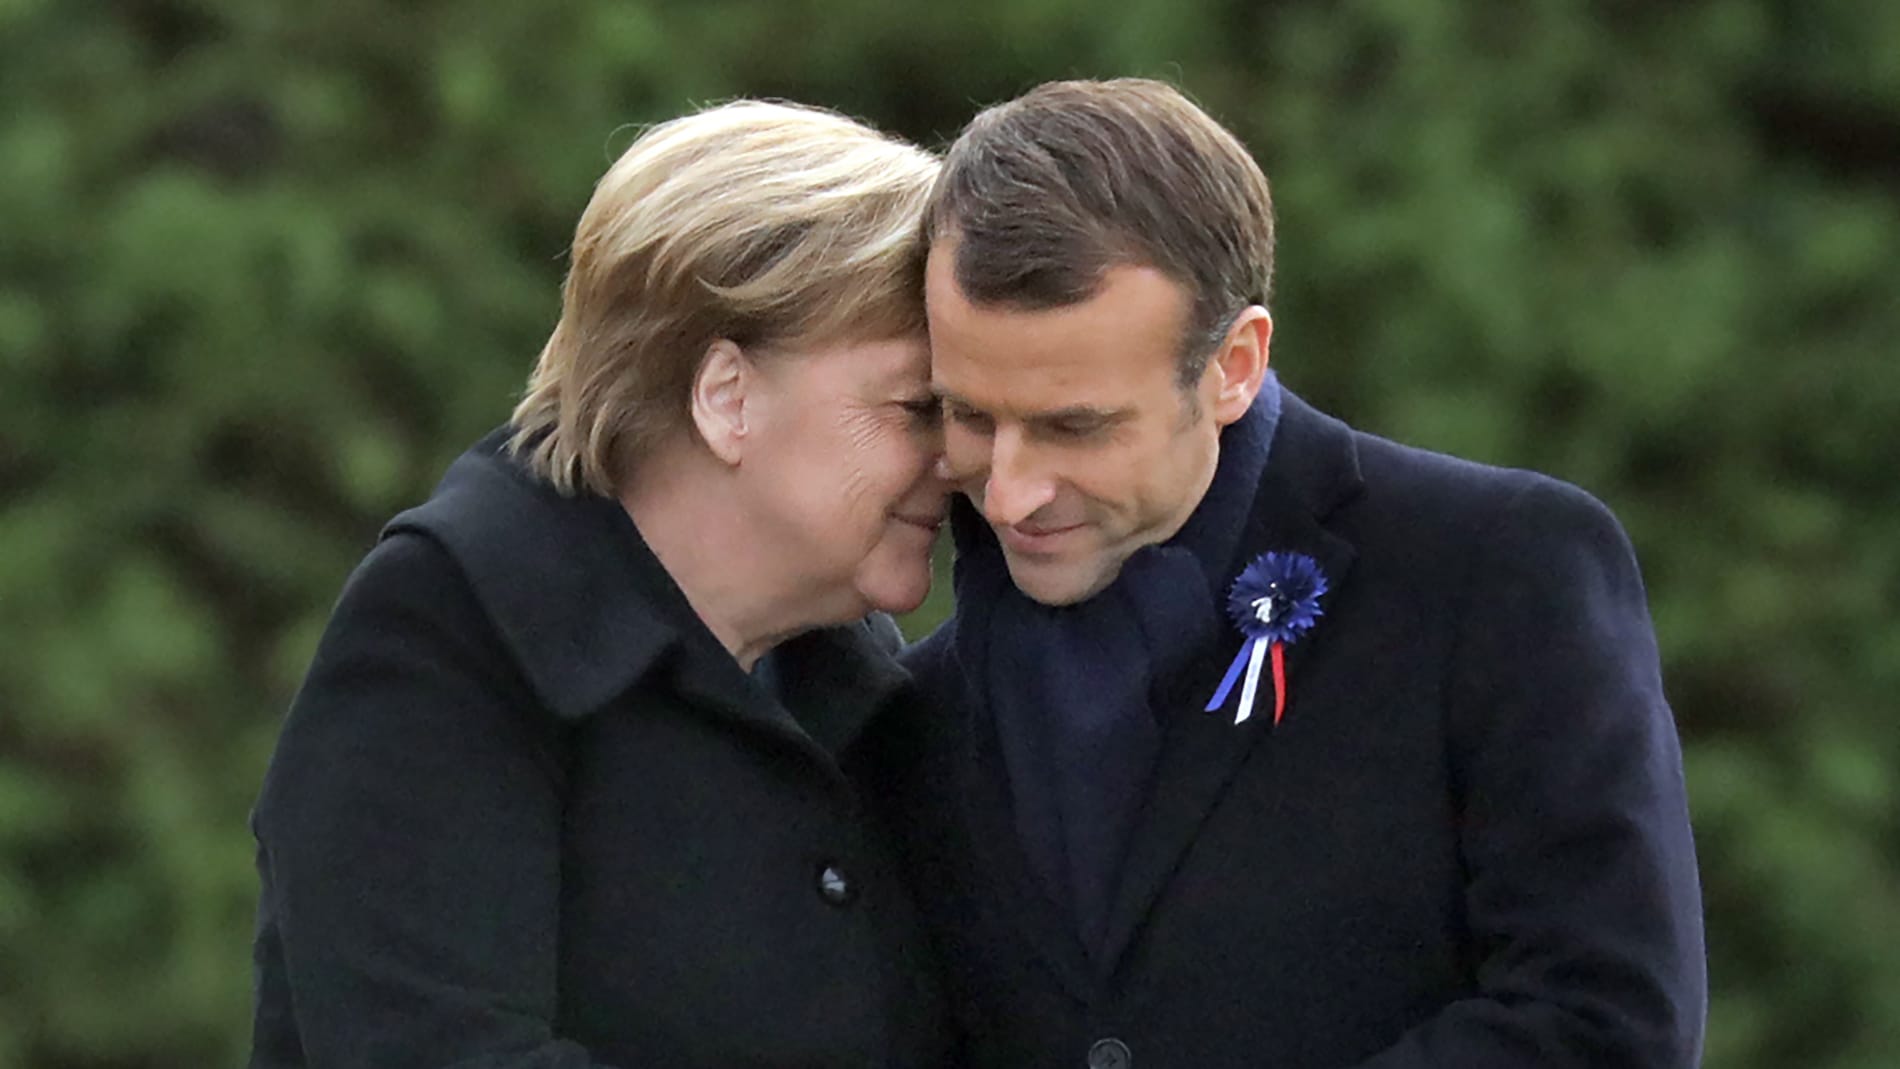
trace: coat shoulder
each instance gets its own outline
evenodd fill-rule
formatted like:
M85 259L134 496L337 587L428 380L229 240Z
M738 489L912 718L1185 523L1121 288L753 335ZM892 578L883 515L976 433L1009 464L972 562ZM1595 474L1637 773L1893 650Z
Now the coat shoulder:
M1510 528L1522 535L1537 529L1552 536L1581 532L1623 538L1621 526L1605 503L1576 485L1536 471L1490 465L1399 443L1365 432L1353 432L1364 484L1362 494L1346 509L1346 520L1364 537L1378 538L1382 533L1439 544L1449 542L1466 547L1499 536L1501 528Z

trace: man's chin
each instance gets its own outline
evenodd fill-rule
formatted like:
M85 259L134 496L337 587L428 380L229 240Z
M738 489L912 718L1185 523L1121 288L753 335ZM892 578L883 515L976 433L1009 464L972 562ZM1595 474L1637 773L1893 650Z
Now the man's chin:
M1024 595L1039 603L1050 606L1070 605L1084 601L1098 593L1112 581L1113 575L1104 577L1079 562L1062 562L1019 558L1005 551L1005 559L1013 582Z

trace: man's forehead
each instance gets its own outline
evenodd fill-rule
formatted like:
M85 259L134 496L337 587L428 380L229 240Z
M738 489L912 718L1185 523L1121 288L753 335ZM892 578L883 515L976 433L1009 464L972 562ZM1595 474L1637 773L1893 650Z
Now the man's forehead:
M1119 267L1109 270L1100 293L1088 300L1056 308L1033 310L970 302L945 278L940 261L928 295L933 387L952 400L995 417L1030 420L1112 416L1142 410L1171 396L1176 384L1184 294L1172 281L1147 268Z
M1132 411L1141 398L1129 396L1127 384L1056 373L1028 363L1010 366L1006 363L957 367L954 361L933 361L932 389L941 397L954 404L995 417L1032 422L1117 417Z

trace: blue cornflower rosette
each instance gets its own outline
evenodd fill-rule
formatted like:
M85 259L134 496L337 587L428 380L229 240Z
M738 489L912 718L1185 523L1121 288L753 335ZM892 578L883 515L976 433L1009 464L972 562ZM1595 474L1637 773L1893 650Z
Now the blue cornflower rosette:
M1309 631L1324 612L1320 602L1328 590L1327 580L1316 561L1307 555L1290 552L1266 552L1255 559L1235 578L1226 601L1229 615L1246 639L1205 710L1210 712L1222 707L1235 683L1245 675L1234 723L1240 724L1251 716L1262 668L1270 663L1275 697L1273 721L1277 726L1284 713L1287 694L1283 651Z

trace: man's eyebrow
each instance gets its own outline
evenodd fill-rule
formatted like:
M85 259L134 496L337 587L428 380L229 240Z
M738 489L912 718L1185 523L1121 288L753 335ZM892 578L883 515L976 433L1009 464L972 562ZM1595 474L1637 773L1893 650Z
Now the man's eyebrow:
M1030 413L1020 416L1022 422L1043 426L1059 424L1092 423L1106 426L1124 422L1134 415L1133 409L1105 409L1089 405L1074 405L1056 409ZM956 393L933 382L931 388L934 394L943 402L972 413L989 416L994 414Z
M1102 426L1113 426L1134 418L1135 412L1132 408L1106 409L1091 405L1079 404L1056 409L1018 415L1022 422L1040 426L1067 424L1094 424ZM959 394L933 381L930 385L931 391L941 402L973 414L994 418L994 413L970 401Z
M1134 416L1132 409L1105 409L1087 405L1078 405L1031 414L1025 417L1025 422L1036 424L1072 424L1076 423L1110 425L1122 422Z
M984 412L981 408L955 392L947 389L933 381L930 385L930 389L940 402L971 412Z

